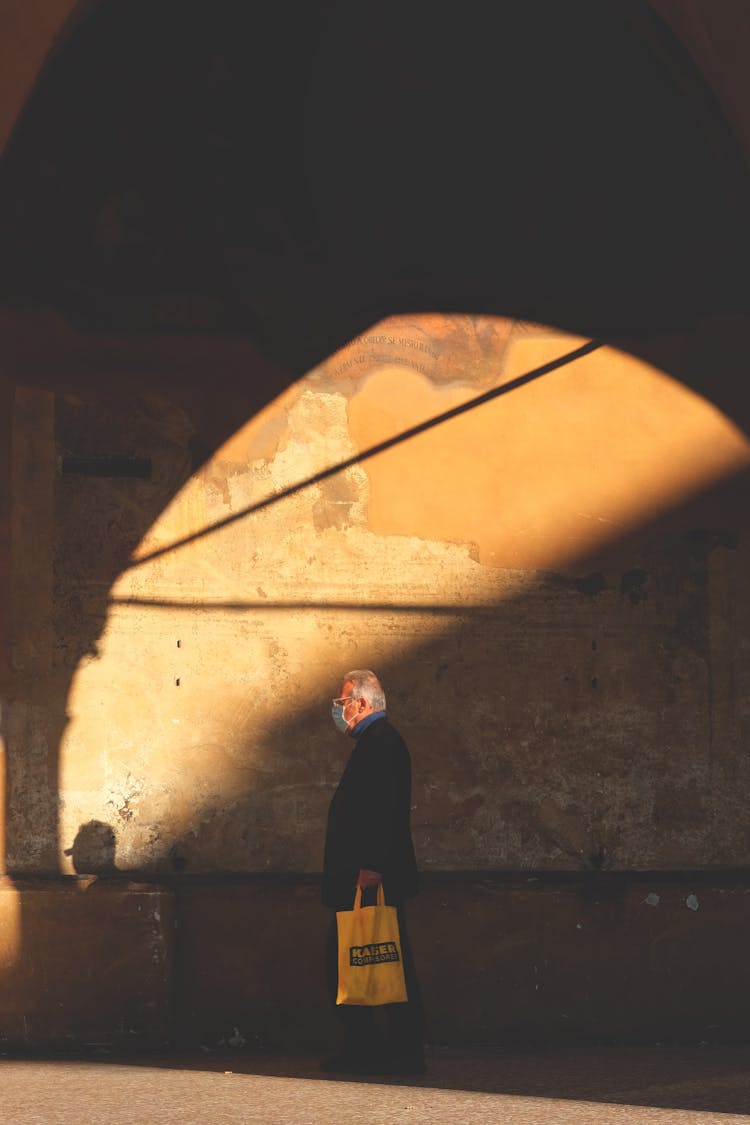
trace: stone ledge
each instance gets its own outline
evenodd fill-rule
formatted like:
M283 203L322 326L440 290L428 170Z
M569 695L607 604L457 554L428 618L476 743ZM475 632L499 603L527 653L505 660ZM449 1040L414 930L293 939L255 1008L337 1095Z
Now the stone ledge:
M447 1045L485 1044L730 1040L747 1034L743 997L750 988L744 936L750 926L750 880L716 872L668 876L591 874L550 882L511 877L426 875L419 897L406 908L429 1020L429 1039ZM325 996L322 964L324 936L330 913L319 905L318 883L244 879L215 883L195 877L178 888L179 943L178 982L182 1026L189 1037L214 1047L234 1036L251 1044L285 1048L312 1045L336 1030Z
M750 987L744 936L750 926L750 879L746 873L713 872L661 874L604 873L548 879L543 874L426 873L419 897L408 908L410 930L427 1007L431 1042L453 1045L604 1042L728 1041L746 1036L744 996ZM336 1021L328 1006L323 979L323 948L330 912L319 905L319 880L312 876L204 876L148 882L125 879L0 879L0 1047L58 1048L90 1045L118 1049L187 1044L221 1047L319 1048L336 1038Z

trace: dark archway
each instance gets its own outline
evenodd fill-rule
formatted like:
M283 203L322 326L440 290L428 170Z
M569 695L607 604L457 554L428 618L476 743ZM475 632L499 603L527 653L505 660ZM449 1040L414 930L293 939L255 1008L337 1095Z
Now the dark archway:
M623 336L682 324L690 317L745 308L738 270L747 244L744 170L717 108L678 44L644 3L616 6L581 0L563 7L549 0L471 7L462 15L426 4L380 6L376 21L367 9L336 3L285 3L262 10L231 0L214 4L210 20L200 3L96 4L49 61L11 142L3 173L3 295L6 303L51 307L82 332L246 334L270 356L303 372L359 327L389 313L416 309L485 312L536 319L589 335Z
M105 511L93 529L91 601L83 608L89 631L59 656L53 729L64 727L69 679L82 657L95 649L112 584L150 524L197 465L257 408L338 345L385 314L407 310L488 312L544 321L587 335L601 335L643 355L662 354L661 367L687 379L746 422L734 375L704 386L705 371L669 346L669 336L696 317L743 311L745 294L735 283L748 240L742 202L744 175L709 97L648 8L540 2L470 8L458 19L427 5L379 8L377 17L343 4L281 5L259 11L240 3L197 4L97 4L51 60L16 132L5 166L2 282L5 360L19 382L83 394L87 404L62 403L56 417L62 451L86 460L111 452L135 460L152 419L130 403L120 414L116 448L100 401L125 401L137 391L162 391L192 423L196 433L188 458L181 444L126 534L108 541ZM33 806L53 823L57 797L52 769ZM82 611L62 586L58 592L59 630ZM13 855L24 848L19 818Z

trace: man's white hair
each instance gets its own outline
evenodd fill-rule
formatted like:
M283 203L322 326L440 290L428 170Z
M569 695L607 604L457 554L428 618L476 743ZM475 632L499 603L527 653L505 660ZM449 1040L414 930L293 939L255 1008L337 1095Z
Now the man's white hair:
M352 683L352 698L364 698L369 705L375 710L385 710L386 702L384 691L375 673L370 670L357 669L345 673L343 681Z

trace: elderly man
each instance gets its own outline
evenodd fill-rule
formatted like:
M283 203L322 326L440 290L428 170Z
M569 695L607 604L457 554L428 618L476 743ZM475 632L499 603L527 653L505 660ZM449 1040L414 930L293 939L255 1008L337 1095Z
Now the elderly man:
M418 1073L424 1071L424 1022L421 999L406 929L404 900L417 892L417 871L410 829L411 772L410 755L403 740L386 716L384 692L375 674L369 670L355 670L345 674L338 699L333 700L332 716L337 729L354 739L354 746L330 805L324 853L322 903L337 910L351 910L357 885L367 891L382 882L387 904L397 905L408 999L407 1003L385 1005L387 1037L383 1038L372 1007L339 1005L335 1008L346 1034L343 1052L322 1064L324 1070L354 1073ZM326 960L329 992L335 1003L337 984L337 931L335 914L329 929Z

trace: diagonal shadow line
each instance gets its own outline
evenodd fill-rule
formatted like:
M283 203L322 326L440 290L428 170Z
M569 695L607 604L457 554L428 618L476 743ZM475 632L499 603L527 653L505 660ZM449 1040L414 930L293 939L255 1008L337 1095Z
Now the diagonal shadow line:
M439 425L511 392L604 346L604 340L593 340L500 386L492 389L366 449L262 500L130 562L125 570L134 569L199 540L250 515L258 512L392 448Z

